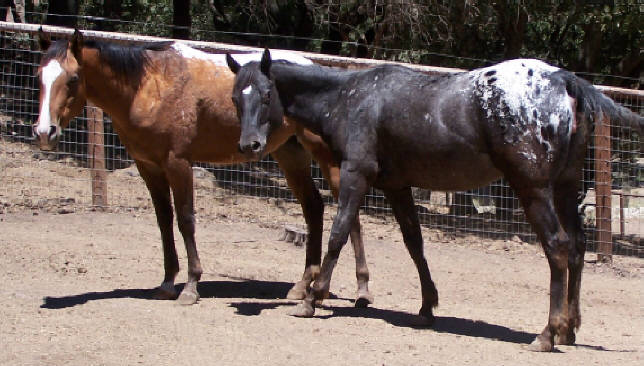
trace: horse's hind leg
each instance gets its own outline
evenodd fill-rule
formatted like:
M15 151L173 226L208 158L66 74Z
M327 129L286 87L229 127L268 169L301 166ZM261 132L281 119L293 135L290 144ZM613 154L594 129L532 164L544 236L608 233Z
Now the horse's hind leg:
M555 335L555 343L560 344L571 345L575 343L575 331L581 324L581 317L579 305L579 301L581 280L586 244L581 218L578 212L578 201L577 196L579 179L574 182L566 182L558 183L555 189L555 203L558 215L567 234L570 240L569 244L568 261L568 322L567 333L559 333Z
M303 299L310 284L319 271L321 259L321 244L322 238L324 205L319 192L313 181L311 174L311 160L309 156L295 140L291 139L271 154L278 163L285 175L288 185L302 207L304 217L307 224L308 235L306 245L305 269L302 277L287 294L288 299Z
M195 231L193 175L192 170L191 163L187 160L175 157L173 152L170 152L168 158L166 166L166 174L173 194L178 226L183 237L188 259L188 279L182 291L177 300L181 304L189 305L197 302L199 298L197 289L197 285L203 271L199 259L194 236Z
M144 180L149 191L155 209L157 221L161 234L164 257L164 266L165 272L164 279L162 283L155 293L155 297L159 299L173 299L177 296L174 286L174 280L179 270L179 266L177 254L174 242L173 230L172 226L173 222L173 217L169 185L163 172L157 167L153 167L141 162L137 161L137 167L141 176Z
M554 347L554 336L558 334L567 334L568 320L568 311L566 294L567 290L567 277L569 238L562 228L555 210L552 189L548 188L528 188L524 187L519 189L515 186L517 192L525 211L527 217L541 242L548 261L551 273L550 282L550 305L548 322L542 333L538 335L529 348L534 351L552 351Z
M385 195L392 207L396 219L400 226L405 244L416 267L418 272L421 285L422 299L422 305L419 314L427 319L430 326L435 320L432 309L438 305L438 294L434 282L432 281L428 265L423 252L423 241L417 212L414 203L411 188L406 188L398 191L384 191Z
M350 238L354 251L356 266L356 275L358 288L355 303L355 307L366 307L374 302L374 297L370 292L368 288L369 272L366 261L366 257L364 249L364 245L362 237L359 214L357 214L353 225L350 232Z

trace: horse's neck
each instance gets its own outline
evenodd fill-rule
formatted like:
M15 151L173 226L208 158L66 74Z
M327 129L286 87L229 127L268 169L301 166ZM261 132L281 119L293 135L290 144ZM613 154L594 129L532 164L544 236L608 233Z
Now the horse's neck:
M135 94L133 87L121 81L119 77L114 74L110 68L99 61L98 55L88 55L83 64L85 79L86 95L88 100L111 116L113 120L126 121L129 114L129 109Z
M346 73L336 71L319 69L315 66L290 65L274 63L271 70L286 115L293 118L307 128L317 133L321 132L324 128L320 124L323 116L329 112L329 108L333 106L346 79Z

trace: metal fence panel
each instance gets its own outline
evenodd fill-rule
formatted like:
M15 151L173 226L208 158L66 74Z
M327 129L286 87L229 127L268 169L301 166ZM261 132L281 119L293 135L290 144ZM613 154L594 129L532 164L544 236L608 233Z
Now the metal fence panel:
M14 29L2 31L0 26L0 153L0 204L6 210L28 208L39 209L50 207L64 211L65 201L95 207L102 188L108 206L113 210L151 209L152 205L143 182L113 129L109 116L104 116L92 107L86 107L82 117L75 118L65 131L57 153L40 152L30 144L31 128L38 116L39 88L37 69L41 54L33 37L33 28L23 31ZM640 137L628 131L613 129L608 155L599 153L594 145L589 152L584 177L584 184L589 188L588 195L579 207L584 213L589 249L597 249L597 211L608 210L612 218L607 225L615 253L644 256L641 238L644 232L642 205L644 196ZM414 191L422 224L456 235L467 233L486 238L518 238L531 242L536 240L510 187L502 180L488 186L465 192L431 192L419 189ZM232 195L259 198L258 209L269 200L294 200L276 163L269 157L261 162L229 166L198 163L195 169L198 200ZM596 207L597 156L604 156L604 161L611 169L608 207ZM642 92L636 91L606 89L606 93L623 105L642 115ZM371 215L390 215L390 209L379 191L371 190L365 199L363 210ZM328 203L333 201L317 167L314 163L311 169L318 186L324 193ZM320 56L320 62L350 65L351 60ZM110 33L108 39L134 41L144 39L133 35L125 37ZM102 129L93 130L97 118L102 120ZM426 72L441 72L441 69L425 68ZM97 147L103 156L97 164ZM97 181L106 180L103 185L91 186Z

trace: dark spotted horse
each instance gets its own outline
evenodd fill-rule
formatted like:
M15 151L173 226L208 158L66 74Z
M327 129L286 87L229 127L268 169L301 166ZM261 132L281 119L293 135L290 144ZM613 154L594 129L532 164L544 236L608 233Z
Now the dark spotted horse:
M252 62L242 66L231 58L226 59L236 78L233 95L243 122L251 110L254 118L242 124L242 144L251 144L258 152L266 146L257 143L265 138L261 100L279 100L285 115L298 125L322 137L341 166L338 212L334 220L320 274L314 281L304 301L296 309L293 315L308 317L314 314L315 301L327 293L333 270L365 194L371 186L381 189L391 205L402 232L404 241L419 274L422 296L421 314L430 325L435 320L432 309L438 305L438 295L425 258L419 222L412 195L411 186L443 191L465 190L485 185L504 176L518 196L527 217L544 249L551 272L549 317L546 326L529 348L539 351L551 351L555 343L572 344L581 321L579 301L585 242L578 206L583 163L594 125L606 114L613 124L630 126L640 133L643 119L613 102L587 82L566 71L532 59L517 59L473 71L437 76L430 76L398 65L385 65L358 71L351 71L314 65L299 65L284 61L272 61L267 49L261 62Z
M34 133L42 149L54 149L62 131L73 117L78 115L88 99L112 117L113 127L135 163L149 190L154 206L163 246L165 276L155 295L159 298L176 298L174 280L180 268L174 243L172 196L179 229L183 237L188 257L188 279L178 299L181 303L192 304L200 298L196 287L202 272L195 241L194 199L192 165L195 161L228 164L250 161L254 154L238 150L240 127L231 98L234 76L227 68L224 55L210 55L181 43L159 42L140 45L122 45L110 42L85 41L77 30L70 41L62 40L51 43L40 30L40 46L45 52L39 70L41 80L40 111L38 123L34 125ZM328 159L329 153L319 137L309 134L305 142L310 154L293 137L295 124L283 120L281 112L273 114L281 118L270 126L271 137L262 142L284 172L288 185L301 204L308 229L305 270L302 278L288 294L289 298L302 299L314 274L319 271L321 256L323 201L311 177L310 156L317 160L325 177L330 181L332 189L337 192L340 168ZM356 271L358 279L358 305L365 305L372 301L367 285L369 276L359 226L357 222L352 232L356 258ZM285 52L278 56L295 62L310 64L310 60ZM240 62L261 58L259 53L235 55Z

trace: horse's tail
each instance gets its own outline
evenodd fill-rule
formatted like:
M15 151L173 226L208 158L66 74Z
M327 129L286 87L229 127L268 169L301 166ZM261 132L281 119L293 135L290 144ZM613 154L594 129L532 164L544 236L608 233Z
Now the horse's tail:
M603 113L609 117L611 125L623 128L629 128L641 136L644 125L644 117L626 108L619 105L587 81L578 77L570 72L562 71L562 76L566 84L566 89L569 95L577 100L577 113L581 113L587 121L594 122L597 115Z

